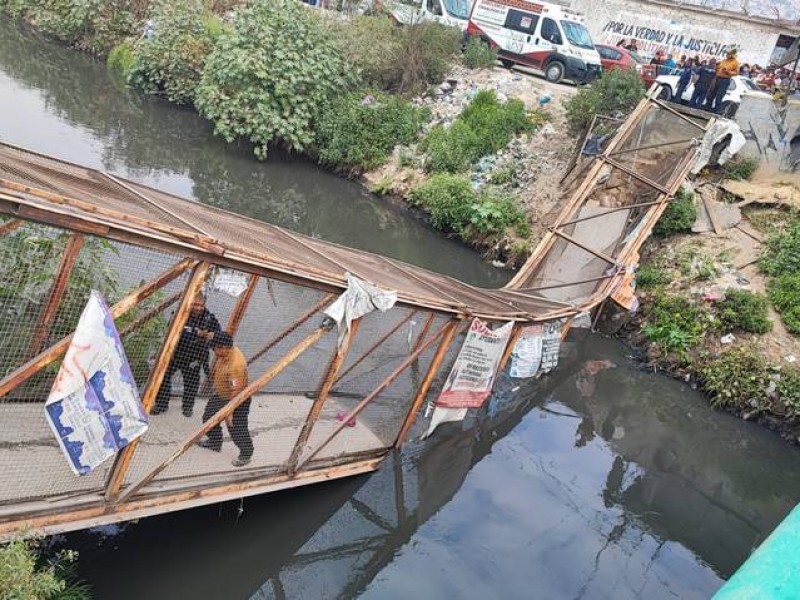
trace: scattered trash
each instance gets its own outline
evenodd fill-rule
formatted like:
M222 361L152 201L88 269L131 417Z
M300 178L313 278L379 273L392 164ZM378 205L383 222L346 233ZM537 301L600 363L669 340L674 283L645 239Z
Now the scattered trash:
M554 135L557 133L555 129L552 124L548 122L542 127L539 131L542 136L547 137Z
M786 362L790 363L794 363L797 361L797 357L795 355L791 354L788 355L784 357L784 359Z
M366 95L359 103L359 105L363 106L367 106L371 105L375 103L375 99L374 96L370 95Z
M707 293L703 295L703 300L710 302L716 302L722 300L722 292L715 290Z
M539 106L542 107L551 102L552 98L553 97L549 94L544 94L539 97L538 102Z
M721 344L730 344L734 342L736 338L735 337L732 333L729 333L721 338L720 340Z
M346 419L347 415L344 411L339 411L336 415L336 420L341 422ZM356 427L356 419L357 418L353 417L345 424L349 427Z

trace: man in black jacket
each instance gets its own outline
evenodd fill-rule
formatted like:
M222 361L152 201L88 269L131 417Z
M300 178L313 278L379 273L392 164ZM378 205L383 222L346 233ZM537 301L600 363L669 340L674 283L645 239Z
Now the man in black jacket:
M201 367L208 375L209 369L209 344L215 333L222 331L217 319L206 307L206 301L202 295L198 295L192 302L189 316L182 332L158 393L154 409L151 414L156 415L167 411L172 389L172 378L176 371L181 371L184 385L182 407L184 416L192 417L195 399L199 389Z

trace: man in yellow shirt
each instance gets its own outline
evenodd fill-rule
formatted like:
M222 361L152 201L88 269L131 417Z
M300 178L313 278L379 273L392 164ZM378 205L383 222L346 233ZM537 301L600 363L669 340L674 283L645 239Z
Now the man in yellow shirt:
M723 100L730 86L731 78L738 74L740 66L737 56L737 50L734 48L727 52L726 58L718 63L716 69L716 77L713 98L712 110L717 113L722 113L722 108Z
M247 360L239 349L233 346L233 339L227 332L221 331L213 334L209 343L216 357L211 378L213 391L204 411L203 422L207 421L248 385ZM249 431L248 419L251 402L250 397L234 410L231 416L226 419L229 433L241 454L231 463L238 468L250 463L253 453L253 443ZM200 441L197 445L217 452L221 451L223 437L221 425L217 425L208 432L207 438Z

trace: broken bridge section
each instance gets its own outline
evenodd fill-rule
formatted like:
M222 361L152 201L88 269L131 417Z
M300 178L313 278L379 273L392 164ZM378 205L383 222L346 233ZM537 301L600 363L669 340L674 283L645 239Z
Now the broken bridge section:
M440 392L473 317L495 324L514 322L512 341L526 323L570 320L605 301L627 278L643 241L690 169L710 119L706 113L679 112L648 95L625 123L598 116L590 127L568 180L565 206L527 263L507 288L488 291L400 261L314 239L209 206L194 203L128 180L0 143L0 301L0 538L27 527L49 533L135 518L372 471L390 450L427 425L419 414L426 400ZM174 375L170 368L194 298L204 289L208 305L248 362L249 384L217 411L206 410L211 386L203 382L191 414L181 414L177 375L171 411L151 418L148 432L85 476L72 474L45 418L44 405L91 289L100 290L106 298L145 410L151 414L163 383ZM397 294L397 303L385 313L374 312L355 320L340 340L322 313L347 287L347 273ZM242 433L250 436L255 451L245 467L231 465ZM222 449L215 453L196 444L217 425L224 426ZM249 425L222 425L240 406L248 409Z

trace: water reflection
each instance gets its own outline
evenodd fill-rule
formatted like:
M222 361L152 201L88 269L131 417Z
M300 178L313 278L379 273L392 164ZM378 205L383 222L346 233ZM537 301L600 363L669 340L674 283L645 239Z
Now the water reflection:
M372 476L245 501L241 517L235 503L149 519L112 536L74 535L67 541L83 550L81 565L101 598L254 598L474 598L708 598L800 498L799 451L757 427L712 411L693 393L679 383L639 371L615 342L592 337L570 341L558 372L518 389L508 379L481 414L462 425L445 425L432 440L414 444Z
M210 125L192 112L127 89L110 75L102 63L16 30L7 20L0 20L0 139L95 168L101 168L162 189L327 240L380 253L464 279L472 284L501 287L511 275L482 262L476 254L454 240L445 240L405 212L364 192L362 186L322 171L311 163L276 155L263 164L255 161L247 147L232 147L213 137Z

